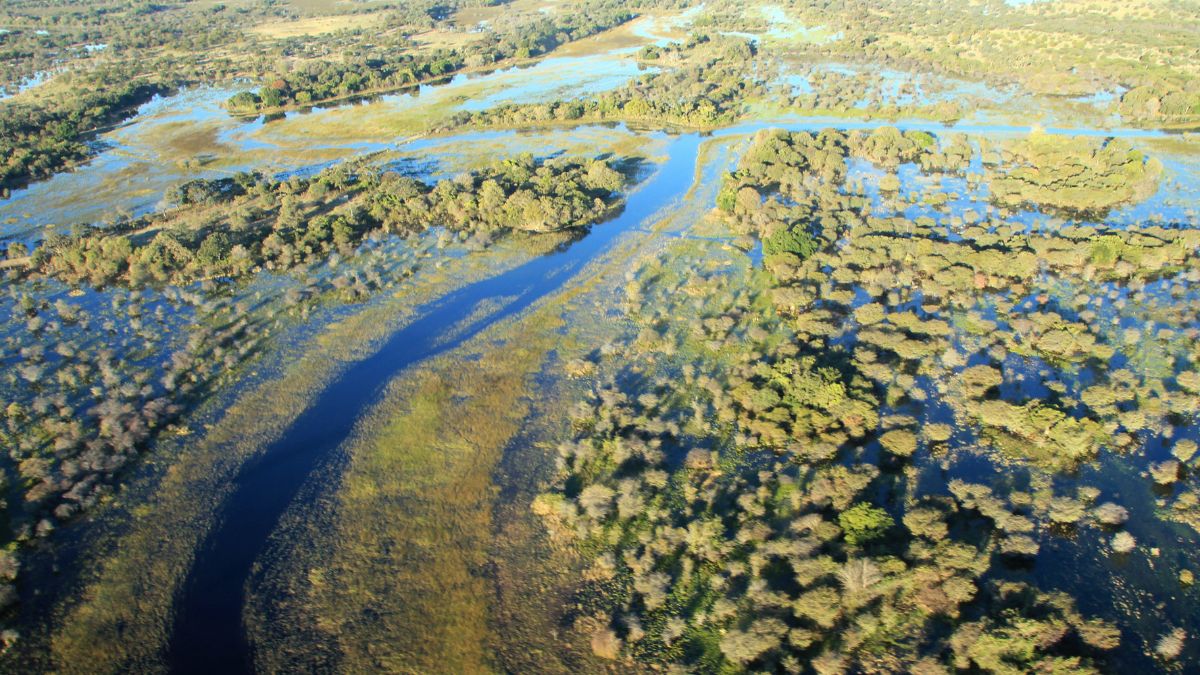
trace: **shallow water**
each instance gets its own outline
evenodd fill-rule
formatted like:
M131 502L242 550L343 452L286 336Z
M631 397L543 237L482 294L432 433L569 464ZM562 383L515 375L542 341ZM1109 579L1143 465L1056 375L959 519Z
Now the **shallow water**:
M325 389L294 426L264 451L261 459L244 468L236 480L232 494L222 508L220 523L200 550L177 609L175 629L171 644L171 668L178 672L250 672L252 665L241 622L245 583L253 565L282 514L311 472L346 440L359 416L378 398L384 385L406 367L452 349L495 323L520 312L555 290L590 260L610 246L622 232L637 225L681 195L692 182L699 136L685 136L672 141L669 161L629 197L625 210L614 221L596 225L588 235L557 253L537 259L507 273L467 287L420 310L420 318L390 337L377 353L353 366ZM501 305L483 318L473 319L474 311L489 300Z
M134 119L98 138L99 153L75 172L63 173L13 192L10 198L0 201L0 241L33 241L52 231L64 231L74 223L98 223L120 211L136 217L162 207L162 197L169 187L184 180L218 177L244 171L261 171L268 174L291 172L368 153L398 148L415 130L408 118L480 109L506 102L533 102L577 96L614 88L646 71L619 49L618 53L544 59L532 66L503 69L483 74L459 74L442 86L424 85L410 92L391 94L354 104L290 112L279 119L232 117L220 105L237 91L223 88L199 88L152 100L140 107Z
M0 101L11 98L21 93L37 87L48 81L56 73L53 71L39 71L34 74L23 79L13 87L7 88L0 86Z
M419 320L392 336L378 353L358 363L329 386L293 427L267 449L262 460L245 468L238 478L233 495L222 508L224 516L200 552L179 605L172 647L172 668L182 671L249 670L250 655L240 628L246 578L282 514L310 474L345 441L358 417L377 399L384 384L405 368L451 349L500 320L516 314L558 288L591 259L603 252L620 235L683 194L692 181L700 136L683 136L670 141L665 150L668 160L652 179L631 196L627 209L616 221L596 226L588 236L557 253L536 260L510 272L473 285L423 308ZM972 206L985 213L987 192L969 189L960 177L942 177L936 187L960 195L950 206L955 215ZM885 210L874 184L880 170L858 161L852 163L851 178L862 182L878 208ZM473 132L452 140L458 144L488 143L517 138L522 131ZM757 122L720 131L714 137L735 138L774 125ZM924 180L913 164L899 169L907 190ZM1011 393L1017 400L1049 393L1036 388L1038 380L1031 378L1026 386ZM497 301L501 305L481 319L470 319L482 302ZM1013 214L1010 219L1033 226L1042 215L1031 211ZM418 141L409 150L420 153L433 149L447 138ZM926 409L930 420L952 419L948 407ZM987 125L986 132L1005 135L1021 133L1019 128ZM785 126L794 130L820 128L827 125L807 120ZM936 125L915 121L901 127L938 131ZM1089 380L1082 371L1071 388L1077 392ZM970 472L977 481L994 468ZM1074 128L1050 133L1078 133ZM914 210L907 215L931 215Z
M0 241L32 241L77 223L97 224L117 213L138 216L162 207L162 196L171 185L198 177L212 178L244 171L278 174L306 170L365 153L410 148L408 140L423 127L413 122L462 110L478 110L508 102L552 101L612 89L647 71L629 57L636 47L580 56L548 57L531 66L502 69L480 74L459 74L441 86L424 85L409 92L390 94L352 104L287 113L278 119L232 117L220 105L237 91L232 88L199 88L152 100L141 107L133 119L97 139L98 154L74 172L63 173L16 191L0 203ZM966 95L998 103L1011 100L1012 95L981 84L936 77L934 91L925 92L921 83L930 78L886 69L882 71L884 91L898 103L926 104ZM902 119L888 122L904 130L953 131L992 135L1027 134L1033 125L990 123L986 112L948 126L919 119ZM676 16L639 19L633 33L659 43L687 25L704 7L700 6ZM877 128L879 121L824 117L783 116L774 122L736 127L731 133L775 123L793 127L859 129ZM1137 138L1162 137L1163 133L1139 129L1049 126L1049 133ZM802 93L810 88L806 77L784 72L776 81ZM849 75L861 71L859 66L831 63L819 67ZM916 96L899 96L902 84L916 82Z
M344 158L386 149L401 157L392 168L435 180L491 151L552 154L572 140L584 143L637 133L623 126L593 125L572 129L471 132L448 137L407 140L396 118L436 110L474 110L509 101L547 100L614 87L639 73L631 59L611 55L546 59L533 66L453 78L449 84L342 107L291 113L278 120L230 118L219 106L232 90L197 89L147 103L134 120L102 138L106 148L87 166L20 191L0 204L0 218L16 220L0 226L0 239L37 238L53 224L97 221L118 206L136 215L160 207L163 191L178 180L248 170L287 174L311 172ZM340 446L388 381L407 367L449 350L555 292L620 237L683 194L692 183L701 136L654 136L668 161L632 196L623 214L560 251L461 290L424 307L418 320L389 338L384 347L329 384L297 423L240 474L219 521L200 551L179 603L169 665L180 672L249 671L251 664L241 625L246 580L266 541L303 484ZM1128 577L1139 586L1137 609L1143 619L1172 589L1141 560L1131 562L1098 555L1099 544L1090 533L1080 540L1048 538L1034 573L1049 588L1080 589L1096 578ZM1104 224L1131 226L1157 220L1193 227L1200 188L1196 161L1189 154L1161 152L1168 178L1152 198L1108 213ZM962 177L924 177L914 164L898 168L904 195L913 196L935 183L941 191L956 193L947 208L950 215L987 211L988 197L985 187L970 187ZM1107 457L1087 477L1108 495L1138 495L1130 509L1150 523L1154 501L1146 496L1145 480L1130 475L1136 460ZM902 129L1014 139L1030 132L1036 125L993 123L979 116L949 126L913 118L887 123ZM829 117L785 117L722 129L711 136L728 140L778 125L794 130L873 129L884 123ZM1036 374L1045 364L1032 359L1011 366L1031 374L1026 380L1006 384L1005 395L1014 399L1044 396L1050 391ZM1163 140L1165 133L1136 129L1051 126L1047 133ZM850 180L861 182L880 215L889 211L875 184L884 172L860 160L851 164ZM1138 540L1169 547L1195 540L1160 526L1135 530ZM965 458L950 473L985 481L997 468L983 458ZM922 409L923 419L953 422L953 413L930 386L931 403ZM1007 220L1050 230L1049 215L1029 210L1009 214ZM1089 595L1080 602L1085 610L1107 615L1115 611L1109 599ZM903 209L905 217L943 217L938 211L914 202ZM1143 325L1149 320L1132 312L1111 318L1119 329ZM938 95L999 93L983 85L965 84ZM1097 374L1083 370L1066 379L1073 393ZM888 70L884 79L897 97L906 74ZM1179 603L1171 621L1185 624L1187 603ZM482 318L475 318L476 309L489 302L500 303ZM954 443L970 444L971 434L957 429ZM761 264L761 244L748 253L754 265ZM1166 457L1163 443L1149 449L1156 460ZM638 29L658 40L657 27ZM944 480L947 474L931 475L925 481ZM328 126L314 139L308 132ZM957 237L947 224L947 239Z
M808 26L801 23L789 16L783 7L776 5L766 5L758 8L761 15L769 21L771 26L765 33L766 37L783 40L795 40L808 43L817 44L835 42L843 38L843 33L831 31L823 26Z

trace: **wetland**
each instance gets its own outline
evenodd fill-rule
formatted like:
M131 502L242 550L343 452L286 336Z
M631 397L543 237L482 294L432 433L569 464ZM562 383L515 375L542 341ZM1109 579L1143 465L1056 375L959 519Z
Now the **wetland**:
M847 673L1193 672L1200 661L1200 142L1195 63L1200 7L1191 2L906 3L881 14L866 3L680 1L140 3L24 2L0 9L2 144L0 422L0 672Z

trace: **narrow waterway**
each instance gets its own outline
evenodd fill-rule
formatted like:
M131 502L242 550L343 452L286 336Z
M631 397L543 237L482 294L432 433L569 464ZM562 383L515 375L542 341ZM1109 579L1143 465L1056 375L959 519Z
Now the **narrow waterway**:
M170 669L180 673L235 673L252 671L252 654L246 641L242 618L247 580L253 565L283 513L313 471L348 438L357 420L380 396L385 385L407 367L453 349L493 325L520 312L559 288L590 261L608 249L620 234L635 227L686 193L693 181L701 138L695 134L675 138L668 144L668 161L629 197L625 210L613 221L595 226L585 237L552 254L534 260L514 270L471 285L421 309L418 320L391 336L377 353L357 363L329 385L290 429L241 472L226 503L221 507L219 521L199 551L176 609L176 620L170 647ZM471 318L485 301L497 301L501 307L481 318Z

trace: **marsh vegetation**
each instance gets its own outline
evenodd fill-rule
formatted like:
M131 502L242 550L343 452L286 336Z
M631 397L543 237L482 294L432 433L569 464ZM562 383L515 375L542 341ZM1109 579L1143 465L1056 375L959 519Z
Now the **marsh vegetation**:
M1195 2L914 2L880 11L870 3L474 0L378 3L307 0L143 3L24 0L0 8L0 209L0 366L0 670L28 672L231 671L850 673L1191 672L1200 661L1196 574L1200 566L1200 148L1196 143Z

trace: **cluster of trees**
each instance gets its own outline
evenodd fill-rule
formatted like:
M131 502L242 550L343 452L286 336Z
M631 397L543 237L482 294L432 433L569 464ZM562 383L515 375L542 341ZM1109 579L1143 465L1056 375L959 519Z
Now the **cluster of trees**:
M51 80L32 91L0 102L0 193L67 169L90 156L93 151L85 141L98 130L130 117L141 103L186 83L219 81L244 67L244 53L234 62L224 48L240 40L243 29L275 14L269 6L245 7L234 10L221 5L194 6L185 2L150 3L115 0L81 3L37 0L26 3L8 3L0 8L0 24L7 32L0 33L0 86L11 90L23 79L39 73L52 73Z
M811 338L826 340L840 333L844 316L856 319L857 368L885 387L889 403L922 399L920 377L950 378L967 358L958 354L947 365L945 354L955 352L955 330L939 313L970 306L977 296L1002 292L1029 293L1047 269L1064 279L1088 272L1105 280L1138 284L1187 265L1200 241L1191 231L1148 226L1138 230L1096 231L1095 227L1063 228L1051 238L1029 234L1023 224L978 224L959 228L953 241L931 219L871 218L862 211L863 200L849 200L830 188L845 171L829 154L858 155L885 167L912 160L936 145L928 135L885 128L844 139L832 131L816 136L763 131L726 185L718 202L736 226L766 238L819 223L821 242L843 241L836 249L826 246L806 255L768 255L764 261L784 287L775 294L785 312L798 314L797 327ZM1088 418L1069 414L1071 403L1056 404L1052 395L1035 402L992 400L989 393L1004 381L1000 370L980 365L960 372L988 385L954 388L961 414L981 427L997 450L1052 468L1069 467L1093 456L1110 437L1104 425L1117 421L1135 431L1165 425L1165 416L1151 424L1143 411L1095 407ZM1022 356L1067 369L1089 366L1103 373L1116 350L1104 328L1090 313L1071 321L1078 309L1044 310L1021 308L1004 322L969 323L969 333L989 336L998 354ZM904 304L891 289L900 284L922 295L921 311L898 311L888 306ZM1175 391L1164 402L1177 414L1188 414L1187 391ZM813 265L834 270L833 278L848 288L828 288L823 274L812 276ZM1084 403L1105 401L1107 387L1098 385L1094 393L1085 392ZM894 436L896 450L911 455L913 444ZM862 292L888 301L859 304Z
M1010 207L1032 204L1076 213L1103 212L1116 206L1143 200L1155 192L1164 169L1157 158L1146 156L1123 139L1097 140L1036 132L1021 141L1002 149L1002 165L989 172L989 184L993 197L998 204Z
M108 500L138 455L175 435L188 433L184 416L245 375L245 366L262 355L272 339L320 306L358 302L383 291L400 289L448 236L401 242L389 237L363 243L353 254L306 269L306 273L264 284L242 284L214 281L131 289L117 283L102 289L72 289L38 278L22 280L10 275L0 298L0 312L11 317L2 334L0 393L1 494L6 497L0 532L0 613L17 599L8 584L17 575L16 560L22 547L40 542L58 528ZM207 218L212 212L199 207L235 203L257 184L245 175L240 182L180 185L174 196L190 203L185 209ZM211 256L211 252L181 249L179 255ZM8 632L0 632L0 640L10 642Z
M561 45L605 31L631 20L635 16L628 11L612 7L613 2L591 2L579 11L525 24L504 33L490 32L467 47L414 53L397 47L373 49L347 61L309 61L297 68L283 72L256 92L243 91L228 99L227 106L232 112L255 112L270 111L294 105L303 106L353 95L407 87L423 82L446 77L466 67L497 63L507 59L526 59L548 53Z
M644 76L620 88L587 99L540 104L506 104L475 113L461 112L452 117L446 129L467 126L512 126L557 121L624 121L704 129L726 125L740 118L748 105L767 94L764 82L747 76L743 65L754 58L755 48L750 41L728 38L710 39L706 36L693 36L685 46L689 54L686 65Z
M964 96L926 100L924 92L915 84L922 78L928 83L928 78L912 77L893 89L882 75L868 71L847 73L820 67L810 68L806 76L811 91L787 95L788 105L805 112L839 112L860 111L891 118L903 115L925 117L947 123L960 119L967 110L974 105L974 101Z
M1012 4L919 0L887 13L875 12L869 0L833 4L810 0L791 5L788 10L797 21L840 33L843 38L829 42L791 45L792 51L812 58L859 63L885 64L904 70L935 72L977 81L1019 85L1031 91L1051 95L1082 95L1134 85L1148 85L1162 91L1195 91L1195 71L1188 57L1199 46L1193 24L1178 21L1178 13L1167 5L1146 5L1141 12L1114 19L1112 15L1087 6L1056 6L1039 3Z
M169 45L189 53L200 53L236 40L242 25L265 19L269 12L266 8L246 6L234 11L218 6L194 8L183 2L148 3L125 0L100 0L85 3L38 0L34 2L6 3L0 10L0 24L6 32L0 32L0 86L11 89L23 79L64 68L83 71L96 63L106 63L127 58L145 58L146 51Z
M141 81L124 68L110 68L76 76L73 80L81 87L81 91L63 94L45 103L8 102L0 105L0 184L0 190L9 190L33 180L45 178L87 158L92 152L82 139L99 128L125 119L135 111L137 106L166 91L168 87L164 83Z
M1073 672L1099 672L1092 660L1119 644L1120 631L1104 621L1084 617L1067 595L1041 592L1022 582L981 580L1009 552L1000 546L1001 537L963 537L964 533L989 531L999 513L966 486L949 496L913 498L897 518L869 501L882 476L876 467L861 462L849 468L827 456L823 462L797 442L786 454L746 457L720 444L721 432L696 425L721 388L687 367L681 380L649 382L628 392L607 382L573 418L580 435L559 447L559 470L554 485L532 503L553 536L592 553L577 600L576 629L588 636L596 656L686 669L690 672L799 671L807 664L818 672L944 672L955 667L996 673L1068 667ZM1060 510L1070 511L1070 499L1050 500ZM1025 517L1003 510L1011 524Z
M717 200L732 227L776 242L763 258L770 283L760 290L732 282L726 265L676 257L682 246L658 256L626 289L638 333L632 354L650 354L640 378L607 380L574 416L575 437L560 446L555 482L532 504L554 538L575 543L587 557L575 621L599 657L681 667L691 672L791 671L811 667L818 672L1097 671L1105 652L1121 644L1121 629L1081 615L1068 595L1039 590L1006 565L1004 575L982 580L1006 560L1035 558L1053 532L1090 528L1102 535L1099 554L1139 555L1139 541L1123 528L1130 512L1084 481L1063 482L1060 476L1106 447L1125 452L1170 436L1173 426L1200 414L1200 350L1163 325L1188 326L1196 301L1185 300L1200 246L1195 230L1144 226L1122 230L1068 225L1045 237L1022 223L885 215L906 205L895 197L870 198L846 179L848 159L859 158L886 168L928 157L931 172L966 165L970 142L886 129L855 134L759 133ZM1194 440L1171 441L1171 459L1149 464L1152 483L1183 486L1164 517L1200 525ZM954 479L927 488L915 476L932 463L950 467L978 444L1004 455L1006 479L993 486ZM1169 627L1149 639L1159 660L1177 658L1186 633ZM1157 317L1158 324L1122 330L1112 316L1092 310L1101 296L1114 300L1119 315ZM1030 398L1028 377L1039 370L1039 393ZM610 372L603 363L576 372Z
M224 49L242 39L245 28L279 15L277 7L264 6L229 9L222 5L194 7L189 3L131 3L126 0L104 0L94 3L39 2L0 7L0 24L10 28L0 35L0 85L10 86L35 73L53 71L50 81L33 91L0 102L0 195L33 180L43 179L87 159L95 151L86 141L99 130L132 116L140 104L183 85L215 82L259 66L253 50L238 52L236 60Z
M13 311L11 328L4 334L4 398L0 400L0 444L4 446L2 492L6 496L0 540L5 545L30 542L49 535L60 524L96 507L111 495L115 476L133 461L151 440L173 429L181 414L260 349L265 328L247 313L245 306L201 293L171 289L159 296L119 290L106 296L90 293L74 296L61 292L47 295L13 284L1 302ZM6 587L16 571L0 569L0 610L16 600ZM172 337L184 322L188 324L185 340Z
M1134 121L1171 125L1180 124L1196 124L1200 119L1200 94L1165 82L1158 82L1133 88L1123 94L1118 107L1120 114L1127 119Z
M836 186L844 180L847 170L848 138L839 132L825 131L816 136L805 133L790 133L778 130L760 131L734 173L726 177L717 198L717 207L730 217L732 227L738 232L753 234L763 241L764 253L774 261L785 261L793 266L813 254L817 248L813 215L809 202L799 200L815 191L829 199L836 199Z
M272 180L246 173L234 179L198 180L185 183L170 191L180 208L121 224L117 230L94 230L49 238L32 253L34 270L72 283L107 284L183 283L200 278L244 276L262 268L282 270L318 261L337 251L348 252L373 231L409 235L434 227L490 235L509 231L536 233L583 227L603 219L619 206L625 175L602 160L563 158L540 161L526 154L431 185L390 172L382 175L364 162L337 165L313 177Z
M1101 214L1117 206L1143 201L1156 191L1164 168L1158 158L1148 157L1122 139L1098 140L1037 132L1015 142L998 146L981 139L980 143L985 173L972 179L987 185L993 203L1012 209L1028 206L1075 215ZM803 194L805 180L837 181L846 171L843 155L858 157L894 172L901 164L916 164L927 171L965 175L977 153L964 134L953 134L940 142L929 133L884 126L871 131L845 134L827 131L814 138L807 134L788 135L782 132L761 133L742 168L724 186L717 203L726 211L760 224L781 218L772 211L791 207L783 203L761 205L754 193L758 182L794 201L798 189ZM895 193L899 187L896 177L890 174L880 181L880 189ZM790 146L788 138L800 141L800 150Z

